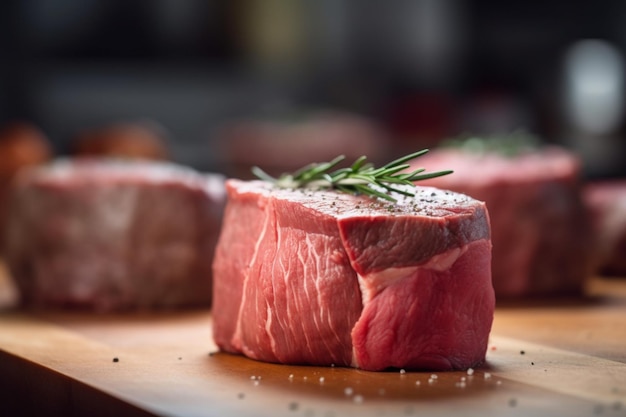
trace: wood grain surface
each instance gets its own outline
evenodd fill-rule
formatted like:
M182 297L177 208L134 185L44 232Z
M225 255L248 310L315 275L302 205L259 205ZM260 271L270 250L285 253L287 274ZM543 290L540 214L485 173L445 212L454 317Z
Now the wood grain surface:
M4 306L0 313L0 416L40 415L95 416L352 416L444 416L453 415L476 416L626 416L626 280L595 278L589 282L587 295L580 299L534 300L530 302L498 303L486 364L473 372L369 372L354 369L288 366L269 364L217 352L211 336L211 312L206 310L150 314L96 315L72 313L23 312L12 306L16 295L0 297ZM0 273L0 292L11 285L8 279Z

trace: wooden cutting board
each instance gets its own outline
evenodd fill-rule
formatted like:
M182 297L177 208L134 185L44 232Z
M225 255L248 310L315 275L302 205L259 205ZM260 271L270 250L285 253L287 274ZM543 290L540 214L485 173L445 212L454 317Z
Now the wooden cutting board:
M211 337L211 313L205 310L174 313L93 316L67 313L43 314L25 313L6 307L0 313L0 415L136 416L411 416L415 415L514 416L626 416L626 279L597 279L590 281L588 295L583 299L556 300L498 306L485 367L469 372L366 372L352 369L272 365L217 352ZM5 276L0 282L0 292L8 283Z

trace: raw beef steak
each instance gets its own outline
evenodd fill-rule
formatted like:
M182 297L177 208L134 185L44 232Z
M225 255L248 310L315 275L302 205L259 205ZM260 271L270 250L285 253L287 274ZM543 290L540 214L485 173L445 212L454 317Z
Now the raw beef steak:
M580 165L578 158L567 150L556 147L545 147L507 156L493 151L481 153L451 148L436 149L423 156L414 164L429 170L436 170L440 167L454 167L455 174L427 180L422 183L466 194L486 203L490 214L493 248L493 259L492 268L494 289L498 298L541 296L574 295L582 293L584 282L591 272L590 241L590 227L581 194Z
M20 291L23 305L37 307L74 307L101 311L209 305L211 297L211 257L218 237L224 200L224 177L215 174L205 175L178 165L153 162L127 162L107 160L65 160L24 172L17 178L12 197L5 240L6 258L10 271Z
M612 180L599 180L591 182L585 185L583 196L590 212L594 233L594 260L595 272L604 275L626 277L626 180L620 179Z
M494 295L490 273L491 246L488 214L484 204L463 195L427 187L415 187L415 198L397 195L398 203L327 191L309 191L278 189L266 182L228 180L225 217L214 260L214 339L222 350L269 362L296 364L350 366L368 370L383 370L389 368L447 370L468 368L484 361L494 310Z

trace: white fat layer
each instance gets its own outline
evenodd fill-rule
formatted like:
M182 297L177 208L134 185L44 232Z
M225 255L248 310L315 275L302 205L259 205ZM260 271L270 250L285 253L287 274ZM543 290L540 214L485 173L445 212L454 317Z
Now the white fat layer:
M364 306L387 287L400 280L410 276L414 275L417 270L431 270L441 272L449 269L462 254L466 252L468 246L466 245L461 248L455 248L436 255L429 259L426 263L415 266L396 268L391 268L365 275L358 275L358 280L362 295L363 304Z
M450 269L450 268L456 261L459 257L467 251L469 245L466 245L460 248L455 248L434 256L430 259L428 263L423 266L426 269L434 270L439 272Z
M276 341L272 334L271 330L273 313L272 308L270 304L266 302L266 309L267 319L265 325L265 329L267 334L268 334L272 351L276 352Z

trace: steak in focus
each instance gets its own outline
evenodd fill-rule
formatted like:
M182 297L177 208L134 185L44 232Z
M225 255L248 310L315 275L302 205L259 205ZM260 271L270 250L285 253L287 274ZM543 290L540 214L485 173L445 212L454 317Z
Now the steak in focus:
M349 366L369 370L381 370L390 368L444 370L463 369L481 364L484 360L493 317L495 300L491 279L491 245L488 213L484 204L466 196L429 187L416 187L416 197L397 196L397 203L328 191L279 190L267 182L227 180L227 202L223 226L214 259L214 338L221 350L268 362L295 364Z

